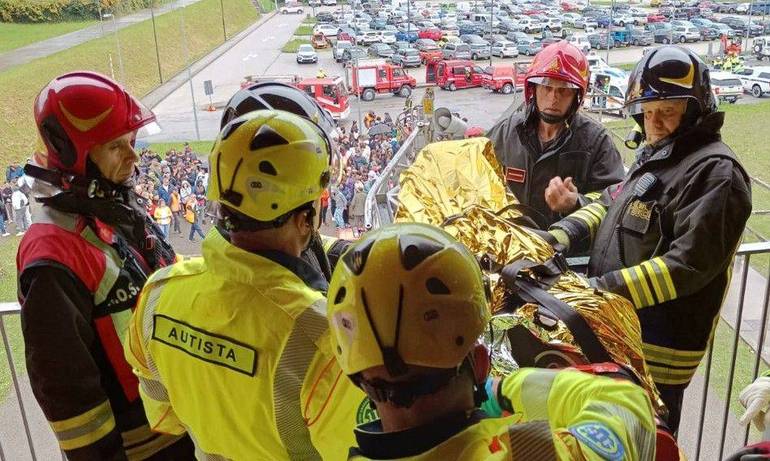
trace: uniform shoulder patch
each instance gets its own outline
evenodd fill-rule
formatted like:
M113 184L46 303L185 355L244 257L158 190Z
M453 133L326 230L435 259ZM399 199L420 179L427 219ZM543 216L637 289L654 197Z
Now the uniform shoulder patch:
M587 446L604 459L611 461L618 461L623 459L625 453L625 449L622 443L616 434L605 425L599 422L586 422L570 428L569 432L581 442Z
M258 354L254 348L232 339L212 333L164 315L155 314L153 318L153 326L152 339L181 351L200 360L251 376L256 374Z

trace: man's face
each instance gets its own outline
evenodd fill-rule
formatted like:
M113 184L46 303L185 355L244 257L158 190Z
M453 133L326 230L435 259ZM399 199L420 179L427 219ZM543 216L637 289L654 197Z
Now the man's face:
M647 144L653 144L671 135L679 126L686 109L687 101L683 99L677 99L673 100L664 100L645 102L641 104L642 110L644 117L644 127Z
M138 157L132 146L132 142L135 136L135 132L130 132L103 144L94 146L89 153L89 157L105 178L115 184L121 184L130 178L133 173Z
M566 115L572 106L577 90L573 88L558 86L543 85L537 84L535 93L537 106L539 112L544 113L558 117L562 117Z

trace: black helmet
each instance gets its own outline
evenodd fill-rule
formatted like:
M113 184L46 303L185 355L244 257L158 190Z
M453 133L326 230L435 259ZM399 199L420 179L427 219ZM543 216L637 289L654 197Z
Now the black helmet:
M327 134L331 138L335 138L336 124L332 116L307 94L298 88L280 82L264 82L253 84L240 90L232 96L224 110L220 123L220 130L232 120L251 111L260 110L280 110L292 113L309 119L319 125Z
M709 69L699 56L689 49L675 45L668 45L656 48L646 54L631 73L625 103L628 113L634 117L639 124L643 126L641 103L649 101L672 99L688 99L688 106L684 122L694 123L699 118L717 111L717 106L710 82Z

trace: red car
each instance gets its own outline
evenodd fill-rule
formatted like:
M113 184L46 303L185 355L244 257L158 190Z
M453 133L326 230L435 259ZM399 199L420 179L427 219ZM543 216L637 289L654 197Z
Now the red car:
M543 14L544 12L542 9L529 7L530 8L525 8L522 12L522 14L530 16L539 14Z
M579 7L576 5L565 1L560 4L562 11L569 12L575 11L579 11Z
M450 60L430 63L426 66L426 73L431 71L427 68L435 66L433 70L436 84L443 89L451 91L464 88L478 87L482 86L484 73L483 70L472 61L468 60Z
M425 39L431 39L435 41L439 41L443 37L443 33L440 29L436 28L426 28L418 31L418 38Z
M658 13L652 13L647 16L647 23L665 22L667 19L665 16Z

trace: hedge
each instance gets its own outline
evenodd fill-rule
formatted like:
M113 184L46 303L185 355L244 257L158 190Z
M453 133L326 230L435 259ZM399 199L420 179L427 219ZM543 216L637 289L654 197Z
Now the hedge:
M0 21L5 22L27 23L56 22L76 20L99 19L99 7L101 7L102 13L114 12L122 14L167 2L169 0L99 0L99 5L94 0L0 0Z

